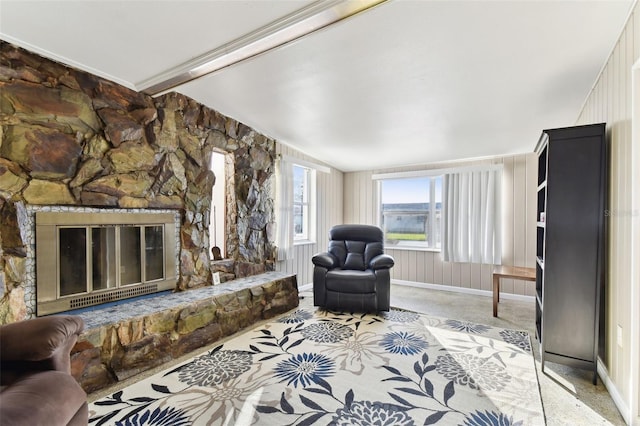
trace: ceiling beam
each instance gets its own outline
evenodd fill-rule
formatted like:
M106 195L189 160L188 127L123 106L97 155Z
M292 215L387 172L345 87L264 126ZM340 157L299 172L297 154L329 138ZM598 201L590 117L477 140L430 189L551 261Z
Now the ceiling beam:
M163 72L135 84L136 89L152 96L156 96L167 92L182 84L238 63L294 41L314 32L374 7L389 0L319 0L241 37Z

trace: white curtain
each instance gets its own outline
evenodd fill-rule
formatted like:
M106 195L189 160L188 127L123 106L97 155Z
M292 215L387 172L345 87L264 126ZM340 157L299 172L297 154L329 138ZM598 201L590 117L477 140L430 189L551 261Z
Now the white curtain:
M444 174L443 182L443 216L442 255L444 261L453 262L464 262L494 264L501 264L501 167L493 167L489 169L456 172Z
M277 251L277 261L283 261L293 258L293 164L281 156L276 163L276 180L277 184L276 203L276 213L277 235L276 241Z

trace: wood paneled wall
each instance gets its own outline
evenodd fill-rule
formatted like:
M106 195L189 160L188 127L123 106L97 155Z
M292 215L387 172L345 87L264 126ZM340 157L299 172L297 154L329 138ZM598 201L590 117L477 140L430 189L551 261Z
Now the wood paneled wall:
M431 164L422 166L360 172L344 173L344 223L361 223L378 225L378 185L372 178L373 174L417 170L427 170L483 164L503 164L502 204L503 240L503 264L508 265L533 267L535 263L535 215L537 163L535 154L531 153L475 161ZM432 251L403 250L387 248L386 252L395 258L396 264L392 271L392 279L420 283L435 284L479 290L491 291L491 279L492 265L442 262L440 252ZM502 280L501 290L506 293L529 296L535 296L534 283L517 280ZM532 139L531 146L532 152L537 141Z
M312 283L313 269L311 259L314 254L327 250L329 230L332 226L343 222L343 173L331 167L329 173L316 172L317 213L316 220L317 225L315 242L295 245L293 259L276 263L276 270L284 272L297 274L298 286ZM297 158L322 165L324 165L316 160L301 153L283 144L277 144L276 150L277 154Z
M633 209L633 199L639 197L637 184L632 181L634 161L637 168L640 140L632 140L631 126L632 114L632 67L640 57L640 5L636 4L633 12L584 105L576 124L606 122L609 145L609 187L607 217L608 230L606 312L606 367L608 376L615 388L612 392L618 406L629 423L640 424L640 379L637 367L640 363L638 353L633 354L631 342L637 342L638 336L631 336L631 332L638 324L631 325L634 310L640 309L633 297L633 288L640 286L637 277L632 276L634 262L640 261L632 258L632 232L638 225L633 223L640 220L640 214ZM617 343L618 325L622 330L622 346ZM637 376L628 380L633 372ZM640 117L636 111L636 120Z

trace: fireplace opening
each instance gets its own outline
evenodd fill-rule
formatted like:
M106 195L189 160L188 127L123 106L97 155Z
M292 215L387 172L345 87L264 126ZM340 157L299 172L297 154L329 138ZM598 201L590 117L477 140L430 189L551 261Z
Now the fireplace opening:
M35 216L36 228L36 285L37 315L45 315L176 288L176 215L171 213L73 212L37 212Z

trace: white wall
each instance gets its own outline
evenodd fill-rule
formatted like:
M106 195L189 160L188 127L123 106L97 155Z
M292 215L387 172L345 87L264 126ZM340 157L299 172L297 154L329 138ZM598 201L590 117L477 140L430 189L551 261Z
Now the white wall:
M378 206L377 184L372 179L372 174L405 171L435 169L482 164L503 164L503 264L507 265L535 267L535 215L537 163L536 156L532 152L538 140L531 140L532 153L472 161L430 164L421 166L347 173L344 177L344 223L361 223L379 225L377 216ZM392 279L422 283L436 284L480 290L490 291L492 283L492 265L442 262L439 252L391 249L387 247L386 252L394 257L396 264L392 270ZM501 281L501 292L530 296L535 296L535 286L533 282L506 279Z
M640 424L640 380L637 367L640 363L637 351L633 355L631 341L637 341L637 336L631 336L631 329L638 330L637 324L632 324L633 313L639 309L634 291L640 284L632 272L640 261L637 254L633 257L633 247L632 230L637 229L640 213L634 210L634 199L640 196L633 180L633 165L639 165L632 159L638 156L640 140L632 140L631 124L632 112L632 86L631 71L634 64L640 57L640 7L637 3L629 20L586 101L576 124L606 122L609 144L609 199L607 264L608 263L606 303L606 372L608 376L610 392L628 423ZM618 325L623 330L620 345L617 340ZM635 372L635 377L630 376Z

